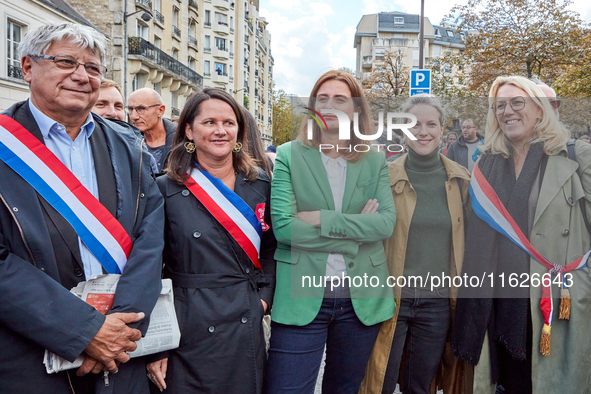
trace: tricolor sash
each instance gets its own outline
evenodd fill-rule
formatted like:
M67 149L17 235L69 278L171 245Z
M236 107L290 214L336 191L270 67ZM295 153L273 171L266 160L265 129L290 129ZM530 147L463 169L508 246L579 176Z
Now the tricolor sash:
M263 231L262 226L254 211L234 192L224 185L222 181L201 169L193 168L188 175L185 185L191 192L230 234L242 248L257 268L261 269L259 258L261 240Z
M548 285L544 285L545 281L541 281L542 285L542 296L540 304L545 324L542 331L541 350L542 354L549 355L550 347L550 334L554 308L552 294L553 275L562 275L562 288L568 295L568 291L564 277L565 273L586 267L591 253L591 249L580 258L565 266L551 263L534 248L510 215L501 201L476 164L475 164L470 185L470 191L472 207L476 215L494 229L508 238L515 244L525 251L533 258L547 268L550 280ZM570 319L570 298L562 298L560 318Z
M80 238L108 273L122 274L132 247L131 239L123 227L103 205L86 189L69 169L39 140L15 120L5 115L0 115L0 158L27 182L59 213L70 223Z

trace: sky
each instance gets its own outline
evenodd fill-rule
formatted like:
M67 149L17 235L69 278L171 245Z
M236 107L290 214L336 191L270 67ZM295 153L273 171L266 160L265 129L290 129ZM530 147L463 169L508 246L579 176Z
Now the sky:
M382 12L395 11L416 14L420 14L420 1L387 0L260 0L259 14L267 20L268 24L267 28L271 34L271 49L274 60L273 76L275 83L275 89L282 89L287 93L305 97L309 95L314 83L324 72L342 67L347 67L355 71L355 50L353 46L356 27L363 15ZM425 0L425 15L434 24L439 24L443 18L451 9L453 4L466 4L467 0L444 1L438 0ZM584 20L591 22L591 0L575 0L569 8L578 12Z

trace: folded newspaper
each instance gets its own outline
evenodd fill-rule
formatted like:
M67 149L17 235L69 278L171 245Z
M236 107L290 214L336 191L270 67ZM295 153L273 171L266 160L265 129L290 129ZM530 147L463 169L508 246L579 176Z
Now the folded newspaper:
M162 279L162 290L155 306L150 316L150 322L146 335L137 342L137 350L128 353L133 358L178 348L180 340L180 332L174 306L172 283L171 279ZM99 312L106 314L112 308L116 288L120 275L114 274L93 276L89 281L79 283L71 292L96 308ZM84 359L84 355L79 356L74 362L70 362L46 349L43 361L49 374L80 367Z

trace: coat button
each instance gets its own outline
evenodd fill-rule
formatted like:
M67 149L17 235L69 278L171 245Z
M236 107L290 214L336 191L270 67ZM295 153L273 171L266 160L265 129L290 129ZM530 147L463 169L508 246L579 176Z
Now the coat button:
M329 231L329 236L334 236L334 232L333 231Z
M245 316L241 318L241 323L247 323L248 320L247 317L245 317Z
M347 234L346 233L341 236L346 237L347 237Z
M45 272L45 268L41 268L39 269L43 272Z
M355 267L354 266L354 263L352 262L350 263L349 263L348 267L351 268Z
M215 331L215 327L212 325L213 326L209 326L208 330L211 334L212 333Z
M187 196L189 196L190 192L190 191L185 189L185 190L182 191L181 194L186 197Z
M18 208L17 207L13 207L13 211L16 212L18 211Z
M75 276L80 277L83 275L83 270L79 268L76 268L74 271Z
M195 232L194 230L193 237L196 238L200 238L201 236L201 232L197 230Z
M569 204L573 204L573 199L574 198L570 197L568 199Z
M144 198L145 196L144 192L143 194L142 192L140 195L141 198Z
M250 273L250 268L247 267L245 270L245 271L247 274Z
M563 236L565 237L569 235L569 230L567 229L565 229L562 233Z

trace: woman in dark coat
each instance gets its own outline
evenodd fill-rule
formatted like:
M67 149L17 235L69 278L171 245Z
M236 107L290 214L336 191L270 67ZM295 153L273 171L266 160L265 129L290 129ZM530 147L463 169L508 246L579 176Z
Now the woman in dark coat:
M157 388L172 393L211 392L259 393L261 389L265 347L261 323L264 313L270 310L275 286L275 263L273 256L277 243L270 227L269 205L270 183L268 176L256 166L247 151L247 133L243 113L233 98L222 90L207 88L189 99L182 112L170 157L167 176L158 178L158 184L165 199L166 212L164 262L164 276L173 280L176 310L181 332L180 348L159 355L160 360L147 364L148 376Z

